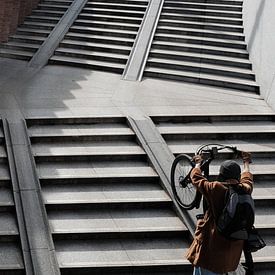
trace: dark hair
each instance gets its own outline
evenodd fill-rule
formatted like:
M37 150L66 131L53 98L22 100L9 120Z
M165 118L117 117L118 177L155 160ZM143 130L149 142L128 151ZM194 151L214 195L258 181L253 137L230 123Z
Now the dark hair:
M232 160L226 160L221 164L218 179L220 181L224 181L230 179L234 179L238 180L240 179L241 171L240 165L236 162Z

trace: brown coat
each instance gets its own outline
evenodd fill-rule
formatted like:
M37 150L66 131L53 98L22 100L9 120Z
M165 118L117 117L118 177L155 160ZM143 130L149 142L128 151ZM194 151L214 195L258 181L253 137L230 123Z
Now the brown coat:
M204 216L204 218L198 221L194 239L187 253L187 259L195 266L204 268L216 273L224 273L236 270L239 263L241 254L243 247L243 240L229 240L220 235L215 226L215 217L218 217L221 213L224 206L224 201L226 190L227 188L221 183L216 181L214 182L210 182L202 176L200 168L194 168L191 174L191 178L194 185L195 185L208 201L209 207ZM247 192L251 193L253 188L253 175L249 172L242 172L240 183ZM230 180L229 184L238 184L238 181L234 180Z

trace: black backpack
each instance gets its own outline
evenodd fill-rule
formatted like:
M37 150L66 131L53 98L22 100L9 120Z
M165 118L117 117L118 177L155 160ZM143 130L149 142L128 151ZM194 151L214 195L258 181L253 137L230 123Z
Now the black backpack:
M242 240L247 240L249 232L253 226L255 218L255 211L254 202L250 194L246 193L242 190L236 186L229 185L225 197L225 205L222 214L218 218L216 222L217 230L225 237L229 239Z

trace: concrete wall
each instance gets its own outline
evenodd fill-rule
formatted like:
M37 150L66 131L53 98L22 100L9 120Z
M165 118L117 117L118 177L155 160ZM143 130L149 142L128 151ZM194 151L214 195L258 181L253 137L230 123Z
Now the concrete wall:
M24 19L26 16L31 14L32 10L33 9L37 6L40 1L41 0L0 0L0 42L4 42L7 41L9 35L14 33L16 29L19 24L23 23Z
M256 74L257 80L261 88L261 94L270 106L275 110L275 0L243 0L243 12L244 26L247 44L254 70Z

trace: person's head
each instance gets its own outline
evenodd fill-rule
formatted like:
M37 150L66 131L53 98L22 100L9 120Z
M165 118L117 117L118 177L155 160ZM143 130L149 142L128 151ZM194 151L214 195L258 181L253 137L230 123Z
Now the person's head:
M238 180L240 179L241 171L240 165L236 162L232 160L227 160L223 162L222 163L220 167L219 176L219 178L218 176L219 181L225 181L230 179L234 179Z

